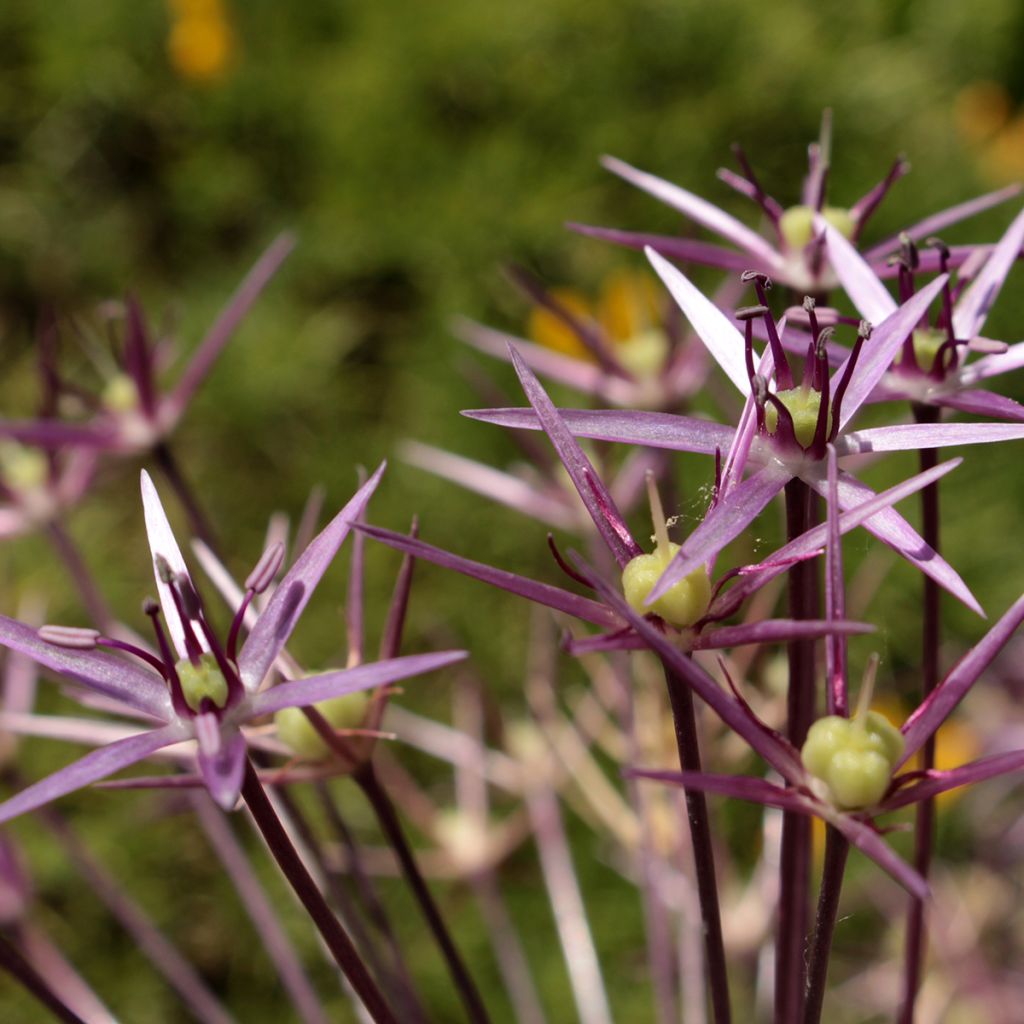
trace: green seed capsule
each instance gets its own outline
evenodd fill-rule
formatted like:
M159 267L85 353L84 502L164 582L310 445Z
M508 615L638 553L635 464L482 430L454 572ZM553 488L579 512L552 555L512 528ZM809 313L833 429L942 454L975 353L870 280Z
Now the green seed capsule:
M623 572L622 581L624 595L631 608L640 614L653 612L677 627L691 626L703 617L709 607L711 596L711 584L705 569L700 567L671 588L666 594L650 606L645 604L646 599L679 548L678 544L670 544L666 555L661 549L653 553L636 556L628 563Z
M200 712L203 699L210 699L217 708L224 708L228 697L228 684L212 654L203 654L198 665L193 665L187 658L177 662L176 669L186 703L193 711Z
M779 230L788 248L793 249L802 249L811 239L813 233L814 211L811 206L797 205L785 210L779 220ZM836 207L826 206L822 209L822 214L827 222L848 239L852 238L856 224L848 209Z
M940 349L947 340L947 332L931 328L918 328L912 332L912 342L914 355L917 366L922 372L927 373L931 371L936 357Z
M804 766L811 775L825 782L836 805L849 810L872 806L882 799L890 783L893 769L904 749L903 735L882 715L873 711L867 713L864 720L827 716L815 722L810 728L801 753Z
M805 449L813 442L817 426L821 400L821 393L809 388L799 387L778 392L777 397L789 412L793 420L795 437L798 443ZM779 414L777 409L771 404L766 404L765 409L765 425L769 433L774 434L777 429ZM828 415L827 430L831 430L831 409Z
M325 759L330 754L330 749L300 707L288 707L277 712L274 716L278 739L286 745L298 756L306 760L317 761ZM367 694L360 691L326 700L314 705L316 709L334 729L348 729L358 727L364 721L368 700Z

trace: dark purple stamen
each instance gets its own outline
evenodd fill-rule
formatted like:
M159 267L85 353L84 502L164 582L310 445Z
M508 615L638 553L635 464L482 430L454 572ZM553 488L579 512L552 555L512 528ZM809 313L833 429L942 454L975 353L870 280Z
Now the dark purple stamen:
M875 186L849 210L854 221L854 231L852 241L857 241L864 226L882 201L894 183L910 171L910 165L903 156L898 156L884 179Z
M722 457L721 448L716 446L715 453L715 475L712 495L708 511L714 508L718 501L720 495L722 483Z
M782 445L801 448L795 434L795 426L790 411L777 395L766 391L765 401L773 406L777 413L777 421L774 436Z
M770 315L768 307L761 305L738 308L735 313L735 318L744 324L745 359L748 378L752 381L756 373L753 355L753 320L759 317Z
M740 144L734 143L730 148L752 190L752 197L771 220L777 225L783 211L781 205L764 191L747 157Z
M814 377L817 382L816 388L820 393L820 400L814 436L810 449L815 458L824 458L829 432L830 384L827 362L827 345L834 333L834 327L826 327L818 333L813 357L815 370Z
M758 432L762 434L766 433L765 406L768 393L767 381L761 374L754 374L751 379L752 395L755 406Z
M837 386L834 399L832 403L832 426L829 433L828 442L834 441L838 431L840 422L842 402L864 343L871 335L873 328L869 322L862 320L859 325L857 339L850 354L845 371Z
M561 570L571 579L589 589L593 589L592 585L584 578L575 571L567 562L558 550L553 534L549 532L547 535L547 543L553 557Z
M173 708L178 715L192 717L193 713L185 699L176 667L176 660L160 620L161 609L159 603L152 599L146 599L143 604L143 611L150 618L164 665L163 674L169 685Z
M126 300L126 330L124 346L124 369L135 385L141 407L147 416L152 417L156 410L156 392L153 371L152 351L148 339L146 326L141 308L136 298L130 295Z
M257 564L247 578L245 582L245 588L252 591L256 594L261 594L269 587L280 568L284 558L284 547L282 543L278 542L265 549Z
M766 311L763 316L775 365L775 377L781 390L793 388L793 376L772 316ZM744 271L740 278L745 282L753 282L758 298L759 304L767 309L767 292L772 286L771 279L760 271Z
M167 586L181 622L187 657L194 666L198 666L203 652L191 623L194 616L188 612L195 610L195 604L183 595L179 576L174 573L166 559L158 554L154 559L159 579Z

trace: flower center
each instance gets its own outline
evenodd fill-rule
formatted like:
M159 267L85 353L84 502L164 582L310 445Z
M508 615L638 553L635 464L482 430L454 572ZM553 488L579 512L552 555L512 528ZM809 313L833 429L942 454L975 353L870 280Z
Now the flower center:
M229 685L212 654L202 654L195 666L189 659L181 659L175 666L185 701L190 708L197 713L201 711L204 699L208 699L218 708L224 708L228 700Z
M0 470L4 483L17 492L24 492L42 489L46 485L49 474L49 461L42 451L26 447L14 441L0 442Z
M276 712L274 716L278 739L285 744L298 756L306 760L317 761L327 758L330 753L330 748L300 707L289 707ZM333 729L349 729L357 727L363 722L368 702L368 696L361 691L329 699L316 704L315 708Z
M924 373L931 373L939 351L946 342L948 337L946 331L928 327L915 329L912 335L912 342L914 357L917 367Z
M811 388L798 387L777 392L776 396L790 414L793 422L794 434L798 443L805 449L811 446L815 436L821 404L821 393ZM765 406L765 425L769 434L774 434L778 426L779 411L771 404ZM831 432L832 413L830 409L828 416L826 435Z
M779 219L778 229L787 247L791 249L803 249L813 237L813 226L815 211L812 207L804 205L796 205L785 210ZM852 238L857 223L847 208L824 206L821 212L826 221L848 239Z
M100 396L103 407L114 413L126 413L135 411L139 406L139 398L138 389L133 379L126 374L118 373L111 377L105 386Z
M615 353L623 367L638 378L658 377L664 367L670 348L669 341L664 331L651 327L627 339L616 341Z

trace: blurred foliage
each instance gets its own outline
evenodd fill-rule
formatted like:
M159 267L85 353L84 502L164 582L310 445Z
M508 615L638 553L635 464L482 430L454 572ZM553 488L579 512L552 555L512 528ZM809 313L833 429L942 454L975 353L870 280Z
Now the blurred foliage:
M1024 105L1024 9L1009 0L958 5L939 0L897 0L875 5L676 0L529 0L503 5L450 1L215 2L44 4L12 0L0 6L0 350L7 373L5 413L31 409L34 333L42 311L55 308L73 345L71 323L107 297L135 293L191 347L261 248L283 227L298 231L300 246L216 367L174 445L241 573L256 559L267 515L280 508L296 516L310 486L322 481L332 508L353 491L356 464L374 465L407 435L503 463L514 449L498 431L461 420L456 410L481 403L457 371L466 354L447 332L457 312L521 332L529 312L498 271L505 261L522 261L550 282L592 290L608 271L639 259L564 231L566 219L656 231L678 227L671 212L600 171L596 158L607 151L680 183L750 220L752 211L713 176L740 139L770 191L791 202L824 105L836 113L832 196L847 203L868 189L900 152L915 166L877 215L875 238L1021 171L990 153ZM154 813L144 796L84 793L64 802L98 851L248 1021L283 1019L278 986L245 940L247 925L192 829ZM181 1011L29 822L15 830L31 840L32 868L56 938L124 1020L179 1020ZM998 614L1022 588L1001 539L1019 536L1022 487L1014 449L974 452L945 492L949 557L989 608ZM418 511L426 539L522 571L552 572L540 527L395 464L371 510L374 519L400 529ZM423 567L413 599L410 646L443 638L469 646L487 680L515 708L524 664L524 615L511 600ZM138 601L151 585L136 496L137 465L110 465L70 527L121 615L138 626ZM581 828L575 852L620 1018L640 1021L648 1011L639 908ZM6 613L29 591L47 595L50 619L78 622L81 615L46 545L30 537L2 551ZM917 580L900 564L869 609L893 676L914 664ZM546 998L567 999L548 914L531 882L535 867L512 863L515 904ZM297 644L311 663L340 657L340 572L334 571ZM992 336L1016 340L1023 310L1019 269L989 323ZM482 928L454 891L448 903L469 959L488 962ZM428 951L416 965L439 1021L455 1013L444 975ZM372 550L370 607L380 616L396 560ZM1005 208L951 231L948 242L991 238L1010 220ZM35 1007L3 985L0 1014L8 1022L37 1020ZM409 686L408 702L443 715L448 700L427 681ZM29 773L71 757L70 748L27 744ZM681 493L692 498L710 479L707 466L686 461ZM958 644L979 636L979 624L962 610L949 608ZM910 459L893 459L874 474L879 485L911 471ZM292 913L291 932L312 953L309 929ZM862 534L847 545L854 566L869 546ZM332 992L331 973L321 968L320 989ZM514 394L507 369L489 367Z

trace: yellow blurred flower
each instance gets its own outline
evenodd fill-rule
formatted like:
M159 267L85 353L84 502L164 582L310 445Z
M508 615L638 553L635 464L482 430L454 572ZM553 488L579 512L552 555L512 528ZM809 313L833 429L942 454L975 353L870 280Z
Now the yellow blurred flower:
M657 287L650 275L623 269L607 275L595 302L577 290L568 288L554 289L549 294L574 317L599 329L614 346L615 355L626 369L638 376L654 376L662 369L668 355L669 343L662 324L662 308ZM533 341L562 354L591 363L596 361L573 329L550 310L537 305L531 312L528 324L528 334Z
M195 82L208 83L223 77L230 66L235 50L235 36L223 0L170 0L172 22L167 44L168 54L172 67L181 77Z
M1024 115L1014 113L1011 96L1002 84L990 81L978 81L963 88L954 101L952 117L958 134L977 152L980 165L989 177L998 181L1014 180L1024 176Z

